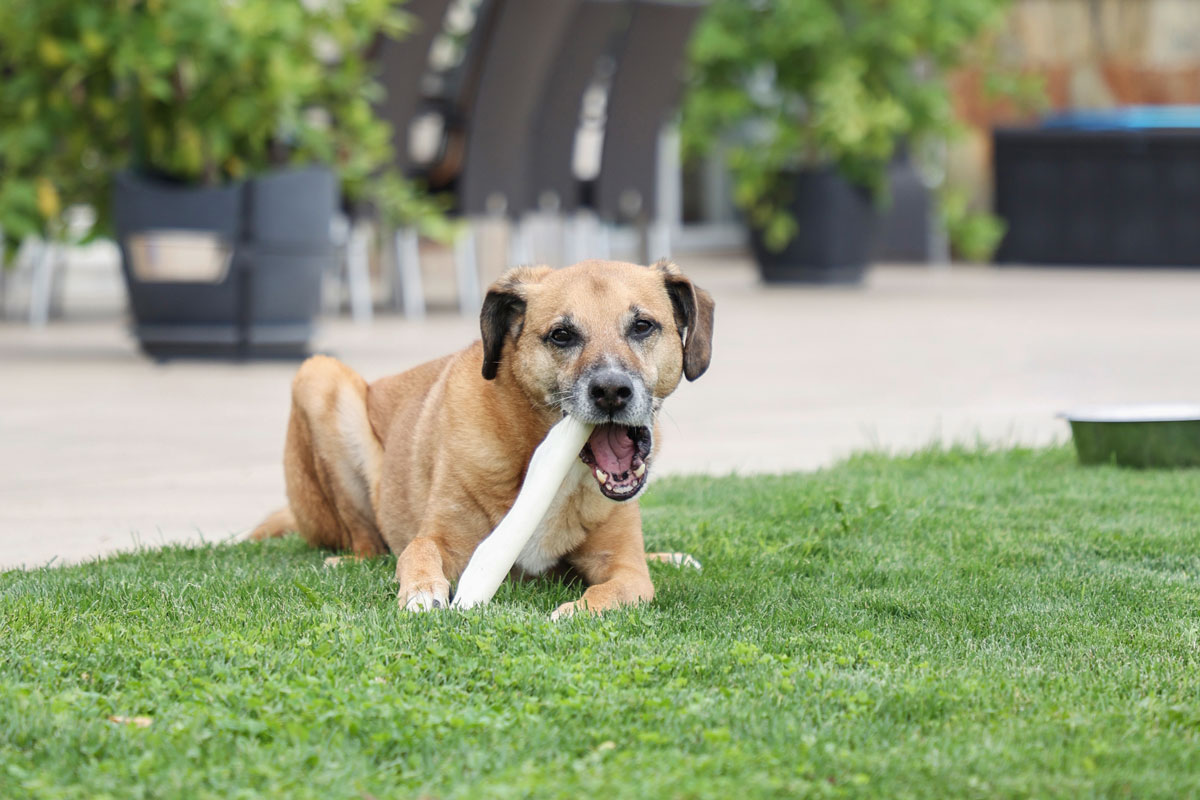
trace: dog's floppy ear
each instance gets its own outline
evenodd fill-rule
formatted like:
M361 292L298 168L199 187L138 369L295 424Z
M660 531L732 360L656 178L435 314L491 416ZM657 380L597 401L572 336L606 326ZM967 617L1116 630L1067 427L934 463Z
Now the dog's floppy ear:
M676 324L683 341L683 368L685 377L690 381L694 381L706 371L710 363L714 313L714 301L708 292L695 285L685 277L676 265L665 259L654 265L663 275L667 292L672 302Z
M510 336L515 340L520 334L524 319L527 287L551 271L549 267L516 267L508 271L489 287L481 309L480 325L484 356L482 368L482 374L485 379L492 380L496 377L502 354L505 340Z

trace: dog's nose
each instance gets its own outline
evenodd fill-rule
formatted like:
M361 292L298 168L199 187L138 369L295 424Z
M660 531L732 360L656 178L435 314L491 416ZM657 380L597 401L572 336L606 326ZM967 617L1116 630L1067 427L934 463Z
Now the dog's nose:
M630 378L622 372L615 370L604 370L593 377L589 386L589 395L596 407L604 413L611 414L623 408L633 395L633 384Z

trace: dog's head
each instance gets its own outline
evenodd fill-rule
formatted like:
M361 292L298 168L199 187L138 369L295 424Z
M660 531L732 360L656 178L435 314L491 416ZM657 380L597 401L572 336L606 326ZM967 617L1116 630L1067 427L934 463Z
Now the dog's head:
M602 492L614 501L635 497L645 485L652 451L654 422L662 400L678 386L682 376L693 381L705 372L710 362L714 304L709 294L690 282L675 265L663 260L650 267L616 262L588 261L556 271L546 267L520 267L510 270L489 288L482 308L483 378L491 380L501 375L516 382L534 405L568 414L597 426L579 457L590 467Z

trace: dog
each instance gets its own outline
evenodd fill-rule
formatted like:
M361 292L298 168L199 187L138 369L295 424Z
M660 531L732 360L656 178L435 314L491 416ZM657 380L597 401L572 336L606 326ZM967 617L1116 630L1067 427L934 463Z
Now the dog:
M555 619L583 610L595 613L652 600L655 593L648 570L638 502L661 444L657 421L662 402L684 379L695 381L710 366L714 300L667 260L650 266L587 260L568 268L516 267L489 287L480 314L481 339L463 350L372 383L332 357L314 356L303 363L294 378L284 460L288 507L269 515L250 535L255 540L297 531L313 546L350 551L359 558L396 552L400 604L411 611L448 607L451 589L475 550L508 512L520 489L534 449L565 413L596 426L539 526L518 557L513 572L536 576L556 567L571 567L588 585L581 598L555 609ZM663 553L648 557L681 561Z

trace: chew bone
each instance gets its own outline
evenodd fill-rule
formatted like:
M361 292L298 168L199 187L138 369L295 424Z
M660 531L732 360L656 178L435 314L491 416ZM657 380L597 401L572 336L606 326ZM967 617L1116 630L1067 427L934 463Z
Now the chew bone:
M478 545L461 577L452 606L458 608L469 608L489 602L508 573L521 551L540 524L573 464L595 426L568 415L552 427L533 455L522 486L512 508L490 535Z

